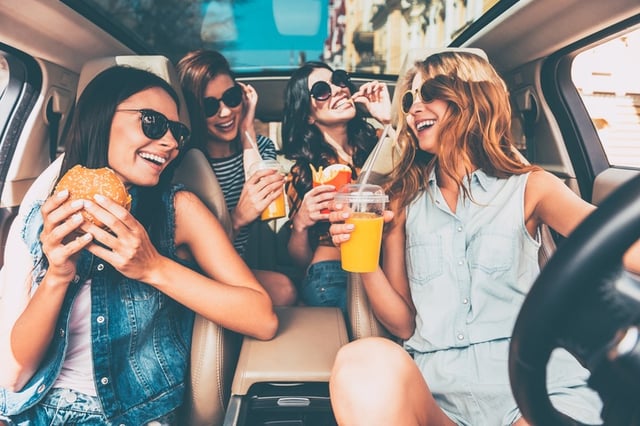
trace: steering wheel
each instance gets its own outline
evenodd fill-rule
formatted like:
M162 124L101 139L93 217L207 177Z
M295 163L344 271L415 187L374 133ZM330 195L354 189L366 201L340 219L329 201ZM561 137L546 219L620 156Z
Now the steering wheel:
M556 410L550 401L546 387L546 367L554 348L564 348L574 355L590 372L589 386L598 392L604 403L602 415L606 425L620 424L626 426L640 422L639 398L640 392L640 340L637 326L640 322L640 282L622 267L622 255L640 236L640 175L629 181L612 194L590 215L575 230L559 247L541 272L524 301L515 325L510 347L509 370L512 392L524 418L532 425L577 425L581 424Z

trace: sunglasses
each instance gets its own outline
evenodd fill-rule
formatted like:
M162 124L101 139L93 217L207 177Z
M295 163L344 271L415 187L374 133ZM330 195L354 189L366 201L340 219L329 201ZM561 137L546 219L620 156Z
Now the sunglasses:
M116 111L129 112L136 112L140 113L141 125L142 131L145 136L151 139L156 140L160 139L170 130L178 145L178 149L183 149L190 135L189 129L183 124L177 121L170 120L163 114L151 109L119 109Z
M310 90L310 96L319 101L325 101L331 97L332 91L330 84L325 81L317 81L312 86ZM336 70L332 72L331 83L342 88L348 87L351 92L355 89L348 73L343 70Z
M207 117L213 117L218 113L222 101L228 108L235 108L243 101L243 92L241 87L237 84L225 91L220 99L213 97L206 97L203 101L204 112Z
M453 77L446 75L437 75L437 76L424 82L418 89L412 90L407 90L403 95L401 99L401 107L404 114L408 114L417 97L424 103L429 103L442 96L443 90L445 88L451 88L455 80Z

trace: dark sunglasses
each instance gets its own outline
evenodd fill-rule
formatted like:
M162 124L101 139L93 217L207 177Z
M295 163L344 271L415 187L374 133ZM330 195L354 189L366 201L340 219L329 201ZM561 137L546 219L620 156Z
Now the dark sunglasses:
M243 96L242 88L237 84L225 91L220 99L213 97L206 97L203 101L204 112L207 117L214 117L218 112L223 101L227 107L232 108L237 107L242 102Z
M331 97L332 91L330 84L325 81L317 81L311 86L310 93L311 97L319 101L325 101ZM352 82L351 82L349 74L343 70L336 70L332 72L331 83L339 87L343 88L347 87L353 92L355 88Z
M136 112L140 113L141 123L141 127L144 135L149 138L156 140L160 139L170 130L178 145L178 149L183 149L190 135L189 129L183 124L177 121L170 120L163 114L151 109L119 109L116 111L131 112Z
M419 89L413 90L407 90L403 95L401 99L401 107L404 114L408 114L417 96L424 103L430 103L442 95L442 89L445 87L451 87L455 80L452 76L444 75L437 75L437 76L424 82Z

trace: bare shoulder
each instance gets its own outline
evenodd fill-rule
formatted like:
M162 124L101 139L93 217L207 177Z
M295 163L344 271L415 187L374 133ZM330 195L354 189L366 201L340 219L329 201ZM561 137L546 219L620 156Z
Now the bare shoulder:
M570 190L560 178L547 171L541 169L531 172L527 181L526 188L527 198L537 200L551 194L564 193L570 192Z

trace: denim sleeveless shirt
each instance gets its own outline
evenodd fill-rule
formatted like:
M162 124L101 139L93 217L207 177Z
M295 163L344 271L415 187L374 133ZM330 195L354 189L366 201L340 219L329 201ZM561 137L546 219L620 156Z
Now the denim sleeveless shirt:
M144 424L174 410L182 404L189 358L194 315L192 311L147 284L124 277L109 264L83 250L77 263L77 274L68 289L62 305L51 344L39 368L23 389L15 393L0 388L0 412L7 416L18 414L37 404L51 388L61 369L68 343L67 335L72 304L83 282L91 278L91 331L95 386L108 423L137 425ZM22 235L31 252L34 262L32 291L41 283L47 266L39 238L43 223L40 211L42 202L37 202L25 218ZM160 253L184 265L186 263L177 257L174 244L175 226L174 195L181 187L175 186L161 196L166 213L164 238L156 244ZM136 212L136 188L132 188L131 193L133 200L132 211Z
M419 352L430 352L450 348L462 348L477 343L510 337L518 313L525 296L539 272L537 253L540 245L527 231L524 221L524 193L528 174L515 175L505 179L494 178L477 169L466 182L472 198L459 196L455 213L451 212L436 183L435 172L431 174L427 189L406 208L406 261L411 293L417 310L415 333L405 344L407 349Z

